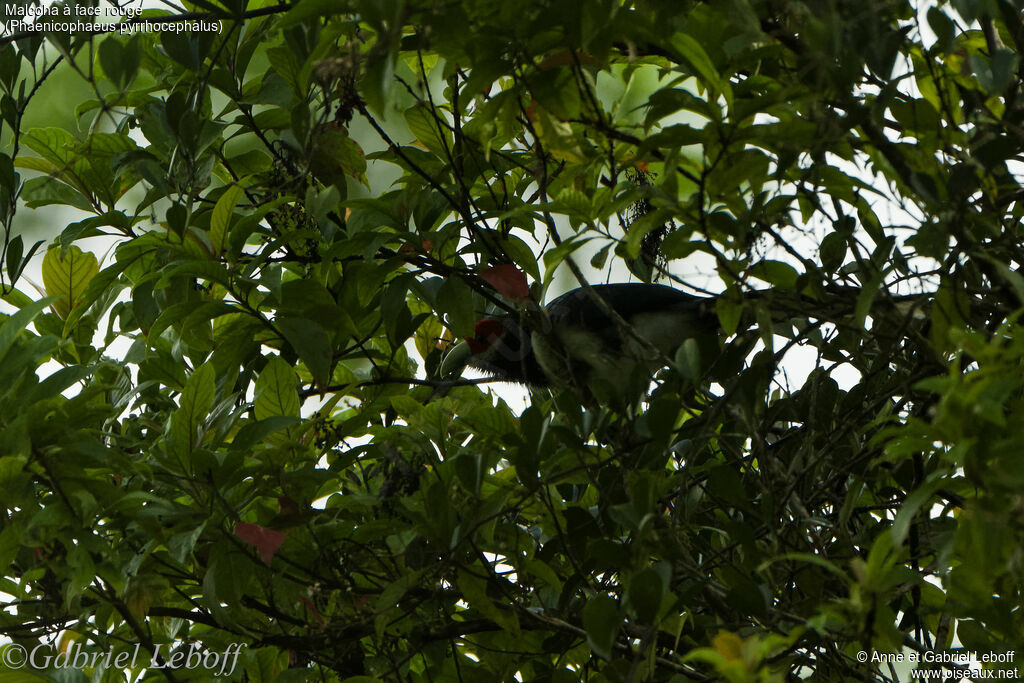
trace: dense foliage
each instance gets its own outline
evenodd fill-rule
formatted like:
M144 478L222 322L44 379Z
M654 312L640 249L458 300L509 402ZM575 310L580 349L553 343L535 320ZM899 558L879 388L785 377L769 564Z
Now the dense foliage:
M1024 144L1024 24L1014 0L960 0L931 7L875 0L686 2L677 0L297 0L293 3L198 0L127 21L218 21L219 31L8 32L0 40L0 198L6 311L0 330L0 590L7 595L0 632L28 650L40 643L161 656L195 642L212 652L244 644L236 680L454 681L891 680L908 669L858 659L858 653L1023 652L1024 342L1016 343L1024 291L1019 153ZM473 381L444 382L437 372L447 341L466 335L488 306L522 307L495 273L525 273L535 301L588 280L658 279L690 292L717 294L721 357L711 360L684 346L638 410L597 408L570 392L535 392L521 411ZM63 680L123 680L124 670L102 664L60 674ZM148 668L146 680L204 679L205 670ZM43 264L38 295L30 261Z

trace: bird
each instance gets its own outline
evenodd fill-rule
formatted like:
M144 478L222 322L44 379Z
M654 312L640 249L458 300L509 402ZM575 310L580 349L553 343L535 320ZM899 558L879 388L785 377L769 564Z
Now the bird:
M644 283L619 283L579 287L559 296L542 309L528 307L518 312L483 318L475 324L473 336L454 346L443 359L440 369L441 377L451 377L469 365L495 380L522 384L532 388L573 389L598 402L615 400L648 387L655 371L671 363L679 347L688 339L697 339L698 347L704 353L712 342L717 347L720 327L712 298L698 297L664 285Z

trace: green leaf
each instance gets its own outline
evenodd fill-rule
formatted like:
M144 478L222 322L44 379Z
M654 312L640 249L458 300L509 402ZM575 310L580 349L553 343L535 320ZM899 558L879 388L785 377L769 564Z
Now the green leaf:
M856 325L857 329L864 329L867 317L881 286L883 277L881 273L877 273L866 282L858 293L854 310Z
M64 586L64 601L65 609L89 587L96 578L96 567L88 551L81 545L72 545L67 552L68 566L71 570L67 581Z
M679 347L675 355L675 362L683 377L692 381L696 381L701 377L702 373L700 350L697 341L693 338L687 338Z
M50 205L66 205L84 211L92 211L94 207L84 195L73 187L49 177L41 177L27 180L22 189L21 197L29 208L37 208ZM51 167L50 162L35 158L27 158L28 163L18 165L24 168L37 167Z
M926 482L908 495L901 506L892 524L891 531L893 545L898 547L903 544L907 537L914 518L921 509L934 495L936 490L946 484L946 477L937 473L933 473Z
M633 576L630 580L623 600L625 608L633 612L641 624L653 624L658 615L667 587L665 580L661 572L652 567L648 567Z
M24 531L12 525L5 525L0 531L0 560L5 566L9 566L12 561L21 547L23 541ZM16 462L16 458L11 458L12 464ZM8 483L5 476L5 485Z
M821 262L823 267L826 272L834 272L841 266L845 260L847 251L847 235L839 232L830 232L822 241L819 251Z
M614 644L618 631L622 624L618 606L614 599L606 595L598 595L589 599L583 608L582 617L588 645L595 654L607 660L612 658Z
M49 167L53 173L64 169L74 157L73 150L77 146L77 142L70 132L60 128L50 128L40 129L30 130L21 136L21 143L51 164ZM39 163L30 157L18 157L15 165Z
M203 602L217 613L222 613L238 604L246 589L246 578L252 575L253 570L250 558L231 543L220 543L213 546L208 566L203 581ZM226 603L227 608L221 606L221 602Z
M309 370L318 386L325 385L330 375L330 370L333 360L333 350L330 338L326 331L320 325L313 321L305 318L289 317L278 317L275 324Z
M295 417L275 416L245 424L236 434L230 445L231 449L237 451L251 451L262 443L278 443L283 440L275 434L301 422L301 418Z
M338 13L339 6L337 0L305 0L295 4L283 15L277 21L277 30L282 30L322 16L332 16Z
M386 112L394 81L396 62L394 51L388 50L382 54L371 57L363 77L360 81L360 92L367 102L379 115Z
M835 564L820 556L809 553L784 553L768 559L758 568L758 572L766 569L774 563L786 561L804 562L818 566L839 578L845 583L849 583L849 578L848 574Z
M797 271L790 265L781 261L765 260L755 264L749 269L750 274L772 285L781 289L791 289L795 288L799 275Z
M298 392L299 381L293 367L278 356L273 356L260 373L255 385L255 397L254 414L258 420L276 416L285 416L298 417L300 413L300 402Z
M524 241L518 237L510 234L506 236L502 243L502 250L525 272L535 281L540 281L540 276L537 255L535 251Z
M197 73L202 68L205 58L211 47L216 34L208 31L181 32L171 31L160 31L159 36L161 45L166 53L173 59L192 71Z
M100 42L98 50L98 56L100 64L104 72L113 83L120 88L124 87L127 75L125 68L130 65L125 63L124 47L118 38L111 36ZM137 54L132 67L137 69Z
M487 583L485 579L479 578L467 572L459 571L457 579L457 584L466 601L469 605L513 635L518 635L520 631L519 621L515 612L507 608L500 607L487 593Z
M26 302L21 309L12 315L5 318L0 326L0 361L3 361L5 357L20 334L29 324L33 322L40 312L53 302L53 298L48 298L37 301Z
M575 238L566 240L556 247L543 253L543 260L546 272L546 276L549 280L553 275L557 266L562 264L566 260L578 249L596 237L573 237Z
M226 244L226 239L234 210L244 193L243 187L238 184L231 184L218 199L211 216L210 233L211 246L215 255L223 255Z
M581 191L571 187L567 187L558 193L554 205L555 210L579 221L587 221L592 220L594 213L594 209L591 199Z
M476 322L476 315L473 308L473 299L467 285L461 279L451 278L445 281L438 292L436 303L436 309L440 314L445 315L449 326L455 336L460 337L470 336Z
M317 179L325 185L334 185L341 190L345 190L345 176L349 176L364 184L368 184L366 176L366 161L364 153L359 144L351 138L346 128L336 124L326 124L315 128L310 160L310 170Z
M47 295L57 297L53 307L61 318L67 318L72 308L81 305L84 301L83 296L91 280L99 271L98 259L91 253L85 252L73 245L64 249L52 248L47 252L43 260L42 269L43 282Z
M678 33L673 38L671 42L672 47L682 59L702 81L716 93L721 95L725 98L727 107L732 107L732 90L728 83L722 79L708 54L697 40L686 34Z
M90 377L92 369L82 366L74 366L61 369L51 375L37 385L29 393L24 396L25 403L34 403L41 400L51 398L61 393L73 385ZM2 361L2 355L0 355L0 361Z
M942 126L941 118L931 103L923 99L912 99L910 100L898 100L891 102L889 106L893 116L904 128L908 132L915 134L936 135Z
M728 296L720 296L715 303L715 311L721 327L725 334L730 335L736 332L743 315L744 308L742 303L737 302Z
M441 114L423 105L418 105L407 110L404 115L407 125L417 141L426 148L445 159L452 146L451 136L445 125L445 120L441 118Z
M178 409L172 414L170 433L174 441L174 450L179 459L179 464L184 464L190 454L199 444L201 431L213 402L216 390L216 373L212 364L207 363L196 368L189 377L180 398Z

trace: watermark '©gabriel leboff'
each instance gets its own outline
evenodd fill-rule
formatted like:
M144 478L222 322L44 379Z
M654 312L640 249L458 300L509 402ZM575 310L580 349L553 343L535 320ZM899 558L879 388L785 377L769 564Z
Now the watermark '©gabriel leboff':
M3 649L2 663L11 668L30 667L34 669L81 669L102 666L109 669L204 669L218 676L230 676L236 668L242 644L232 643L222 652L200 649L196 643L190 643L187 649L164 651L164 645L156 644L152 653L142 651L138 643L133 649L114 654L113 646L105 651L86 650L81 643L75 642L66 650L54 655L52 646L41 643L30 650L18 644L12 644Z

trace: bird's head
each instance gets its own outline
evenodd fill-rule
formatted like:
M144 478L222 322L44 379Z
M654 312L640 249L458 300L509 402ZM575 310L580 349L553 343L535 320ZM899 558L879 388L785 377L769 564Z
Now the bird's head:
M547 385L547 379L537 363L532 350L530 334L514 316L484 318L477 322L474 328L474 334L452 348L444 358L439 369L440 375L445 378L457 377L466 366L481 370L493 379L542 386Z
M505 332L505 328L497 319L491 318L487 318L477 322L474 328L474 336L465 338L466 344L473 355L485 354L490 349L499 341Z

